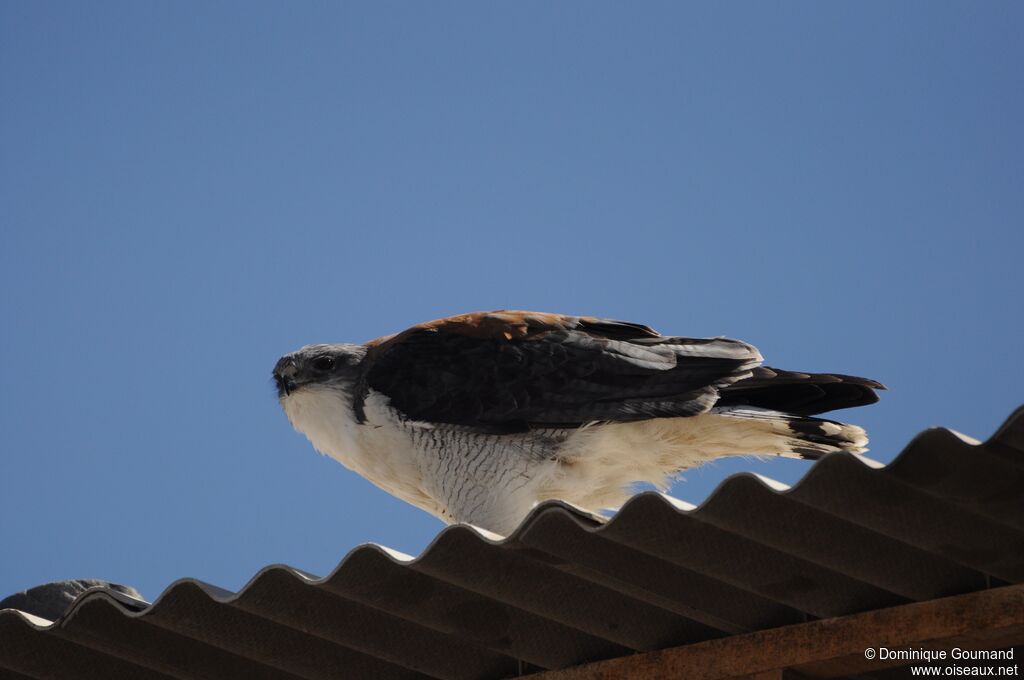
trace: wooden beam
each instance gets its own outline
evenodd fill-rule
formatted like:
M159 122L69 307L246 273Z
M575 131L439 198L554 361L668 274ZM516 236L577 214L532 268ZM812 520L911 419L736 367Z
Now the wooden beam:
M1024 643L1024 583L984 591L740 635L577 666L530 676L542 680L635 680L657 677L678 677L690 680L720 680L743 677L791 677L781 671L791 669L803 677L825 677L881 670L894 664L877 659L878 648L900 649L905 647L943 649L960 644L965 648L996 649ZM867 647L875 650L876 659L864 658ZM914 662L901 661L896 665L910 665Z

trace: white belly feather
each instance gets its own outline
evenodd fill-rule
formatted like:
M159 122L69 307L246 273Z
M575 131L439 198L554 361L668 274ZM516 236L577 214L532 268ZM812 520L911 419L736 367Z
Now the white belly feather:
M338 389L309 385L285 398L282 405L294 427L308 437L314 447L388 492L439 517L447 523L466 522L497 531L510 531L537 501L537 486L558 465L553 456L560 442L559 431L541 431L499 436L471 432L465 428L408 421L390 407L385 396L371 391L364 402L365 423L357 423L352 416L351 397Z
M630 496L635 482L648 482L665 489L677 472L724 455L774 453L786 455L786 439L769 421L745 420L714 411L694 417L654 419L628 423L596 424L577 429L552 429L505 435L481 434L457 426L411 422L399 416L383 395L371 391L364 404L366 423L355 422L350 396L337 388L309 385L282 400L284 409L294 427L305 434L316 448L388 492L449 522L468 522L504 534L510 533L536 503L557 498L594 511L620 506Z

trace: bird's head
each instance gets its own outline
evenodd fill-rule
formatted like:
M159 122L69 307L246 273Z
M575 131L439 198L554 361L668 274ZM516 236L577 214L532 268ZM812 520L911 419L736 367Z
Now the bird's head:
M360 364L366 353L366 347L362 345L344 344L319 344L307 346L284 356L278 361L273 371L273 375L279 399L283 400L294 393L310 386L331 387L349 390L359 376Z

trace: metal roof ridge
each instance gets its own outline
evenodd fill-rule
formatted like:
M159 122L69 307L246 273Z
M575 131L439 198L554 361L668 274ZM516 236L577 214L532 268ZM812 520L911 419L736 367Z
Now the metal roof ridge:
M829 454L814 463L793 486L780 491L767 483L761 476L750 472L742 472L731 475L718 484L703 502L691 509L682 508L660 492L650 491L632 496L607 522L597 523L595 515L560 500L546 501L535 506L509 536L502 537L466 524L449 525L438 532L420 554L412 558L392 549L373 543L365 543L353 547L326 576L318 577L286 564L271 564L260 569L237 591L230 591L191 577L177 579L165 588L151 603L138 609L140 601L127 597L125 602L106 587L91 588L79 595L58 619L51 621L14 609L0 610L0 617L15 617L26 625L40 631L54 628L70 617L86 602L96 598L108 599L128 618L142 617L153 611L175 591L183 587L198 588L213 601L223 604L232 604L267 573L284 571L307 585L316 586L326 584L340 572L355 554L364 551L375 551L402 568L411 568L428 557L431 551L451 532L466 532L476 540L492 545L502 546L516 544L519 536L526 532L540 515L550 512L565 512L582 531L600 533L612 525L634 505L654 500L675 513L697 515L735 479L752 479L774 494L789 495L802 486L822 461L842 457L857 460L857 455L839 452ZM873 473L882 473L937 439L953 441L954 446L963 450L982 449L1000 444L1017 447L1003 440L1020 438L1024 442L1024 404L1012 412L991 437L977 444L970 443L953 430L943 427L928 428L917 434L890 463L878 469L865 464Z

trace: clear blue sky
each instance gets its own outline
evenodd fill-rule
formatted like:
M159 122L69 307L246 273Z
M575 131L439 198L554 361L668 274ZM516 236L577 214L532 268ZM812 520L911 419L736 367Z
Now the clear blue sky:
M868 375L891 386L879 405L843 414L873 433L872 457L888 462L920 429L939 423L985 439L1024 398L1021 260L1024 249L1024 5L1013 2L562 3L1 2L0 7L0 350L4 359L0 408L0 596L54 578L99 577L134 585L152 599L175 578L190 576L236 590L261 566L280 561L323 575L359 543L372 541L417 554L442 526L314 451L288 424L274 398L269 372L278 356L308 342L361 341L445 314L502 307L592 314L647 323L668 334L737 336L757 344L773 366ZM807 471L804 462L736 460L693 473L672 494L698 502L728 473L750 469L790 483Z

